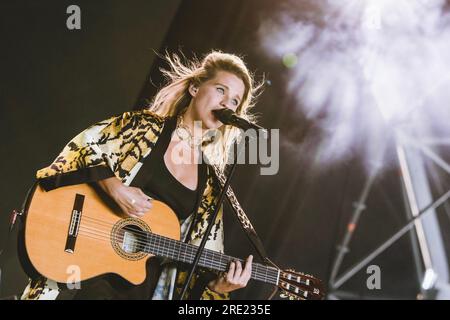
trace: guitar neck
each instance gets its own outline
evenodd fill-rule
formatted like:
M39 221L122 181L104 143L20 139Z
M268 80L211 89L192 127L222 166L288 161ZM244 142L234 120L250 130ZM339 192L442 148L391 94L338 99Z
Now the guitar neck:
M152 233L146 233L147 238L145 246L142 250L148 253L167 258L177 261L192 264L198 251L198 247L194 245L185 243ZM245 261L205 248L199 260L199 265L213 270L222 271L228 270L229 264L233 261L240 261L244 267ZM280 273L279 269L257 263L252 263L252 271L251 278L256 280L275 285L278 285Z

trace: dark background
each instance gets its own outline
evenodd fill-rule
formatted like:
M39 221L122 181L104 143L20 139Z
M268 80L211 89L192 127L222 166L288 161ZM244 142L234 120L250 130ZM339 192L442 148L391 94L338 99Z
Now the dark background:
M9 212L15 208L19 208L36 171L51 162L68 140L92 123L140 106L163 84L158 68L166 65L154 54L181 50L187 57L200 56L214 48L243 55L249 67L260 79L263 74L270 80L255 109L260 115L260 124L266 128L280 128L280 139L300 143L314 128L297 109L295 99L286 93L286 70L282 63L268 58L260 47L257 34L260 22L274 14L282 1L248 0L209 1L205 0L177 1L119 0L75 1L20 1L2 1L0 13L2 47L1 54L0 130L3 138L1 163L0 246L8 248L3 260L0 297L21 293L28 280L20 267L15 249L15 235L6 246ZM313 274L327 282L332 262L350 216L367 177L361 163L357 157L321 170L312 170L313 155L301 156L286 147L280 147L280 169L277 175L261 176L256 165L240 165L232 182L235 192L263 241L271 258L279 265ZM375 181L341 271L357 262L400 227L406 220L398 168L384 171ZM409 236L403 238L373 261L382 269L382 290L367 290L366 285L367 274L365 268L342 287L357 298L389 298L414 299L418 289ZM225 243L227 254L242 257L254 252L228 208L225 214ZM247 288L233 293L235 299L264 299L272 288L252 281ZM81 9L82 30L67 30L66 25L66 7L76 3Z

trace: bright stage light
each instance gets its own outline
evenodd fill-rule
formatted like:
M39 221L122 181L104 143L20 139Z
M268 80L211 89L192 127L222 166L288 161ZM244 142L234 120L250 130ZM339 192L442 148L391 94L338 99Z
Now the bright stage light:
M400 127L414 133L418 137L430 136L437 132L443 137L448 137L450 130L450 16L444 12L444 0L325 0L321 2L291 1L288 8L277 19L263 23L260 31L263 47L273 56L280 59L290 53L290 61L296 61L290 70L291 74L287 89L298 98L301 111L321 128L323 134L320 144L320 165L344 159L355 152L362 153L369 169L387 163L383 153L392 137L392 129Z

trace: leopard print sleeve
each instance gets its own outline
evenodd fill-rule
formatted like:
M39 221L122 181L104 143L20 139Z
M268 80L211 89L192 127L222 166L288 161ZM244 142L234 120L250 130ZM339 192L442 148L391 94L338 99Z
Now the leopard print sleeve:
M131 168L139 161L155 142L164 122L164 118L146 110L126 112L97 123L87 128L72 139L49 166L37 171L36 178L49 181L48 185L63 185L60 180L64 180L71 173L75 172L82 173L82 176L95 176L98 180L115 175L123 180L128 175ZM71 178L67 180L77 183L86 182ZM122 167L126 161L127 167Z
M202 294L201 299L202 300L230 300L230 294L228 293L219 293L212 290L207 286L206 285L205 289Z

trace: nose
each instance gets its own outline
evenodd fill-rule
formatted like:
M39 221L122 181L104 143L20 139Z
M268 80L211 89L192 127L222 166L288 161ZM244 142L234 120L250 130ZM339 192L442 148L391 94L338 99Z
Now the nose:
M231 102L230 100L232 99L230 99L226 96L225 95L220 103L221 106L226 108L230 108L231 106Z

